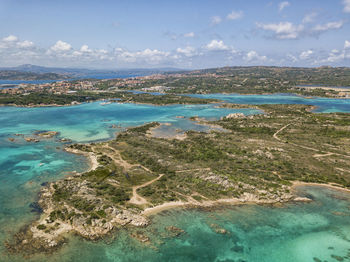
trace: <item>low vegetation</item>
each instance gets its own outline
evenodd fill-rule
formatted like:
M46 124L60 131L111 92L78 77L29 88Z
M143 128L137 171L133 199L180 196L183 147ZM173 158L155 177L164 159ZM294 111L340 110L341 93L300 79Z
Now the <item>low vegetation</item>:
M63 225L89 239L100 237L117 227L128 224L140 226L147 224L142 212L146 208L169 202L180 201L193 204L200 204L206 201L237 198L241 201L251 201L269 203L289 201L294 197L291 190L291 184L295 181L335 184L342 187L350 188L350 115L338 113L330 114L316 114L310 112L311 107L302 105L263 105L257 107L266 113L250 116L227 117L220 120L207 123L222 126L226 131L205 133L190 131L186 132L186 140L156 138L151 136L149 130L157 127L159 123L152 123L119 133L116 138L110 141L83 145L73 143L70 147L96 156L100 166L96 169L54 182L43 188L40 203L46 215L38 222L34 223L35 227L13 245L7 245L14 250L27 249L31 242L22 240L33 238L33 233L40 238L46 232L49 238L41 243L57 246L56 239L52 240L53 233Z

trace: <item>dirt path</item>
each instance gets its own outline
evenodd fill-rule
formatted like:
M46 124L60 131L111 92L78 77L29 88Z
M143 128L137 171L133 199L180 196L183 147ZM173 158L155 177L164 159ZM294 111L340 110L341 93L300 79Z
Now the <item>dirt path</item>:
M134 167L139 167L143 169L148 172L152 173L152 171L145 167L139 164L131 164L124 160L121 155L119 151L110 146L106 144L106 145L103 146L103 149L105 149L113 151L116 154L114 155L109 155L107 156L111 157L114 162L118 165L124 168L125 172L126 171Z
M305 149L310 150L316 152L318 152L318 154L315 154L312 156L317 157L323 157L330 156L334 155L343 157L348 158L350 158L350 156L338 153L326 151L324 151L310 147L298 144L291 142L288 141L288 143L295 146ZM293 124L293 122L284 126L274 133L273 136L278 141L286 143L287 141L283 140L277 136L279 133L288 127Z
M161 174L156 178L141 185L135 186L132 188L133 192L132 198L129 201L130 203L138 205L148 204L149 202L144 198L139 195L138 196L137 190L141 188L145 187L153 183L161 178L164 174Z
M313 157L317 158L329 156L333 155L333 153L327 153L325 154L314 154Z
M286 125L281 128L273 134L273 137L277 140L281 142L287 143L285 142L287 141L283 140L277 136L278 134L288 127L294 123L290 123ZM292 142L288 142L289 144L299 147L309 150L317 152L320 152L320 150L305 146L296 144ZM326 152L329 153L331 152Z
M273 137L277 140L282 142L286 142L284 141L277 136L279 133L291 125L293 123L290 123L286 125L281 128L273 134Z
M112 151L116 154L114 155L109 155L114 161L116 164L122 167L126 170L128 170L134 166L136 166L129 163L123 159L118 151L108 145L105 145L104 148Z
M212 169L208 168L196 168L198 169L195 169L181 170L175 172L178 173L191 172L196 171L203 171L204 170L209 171Z

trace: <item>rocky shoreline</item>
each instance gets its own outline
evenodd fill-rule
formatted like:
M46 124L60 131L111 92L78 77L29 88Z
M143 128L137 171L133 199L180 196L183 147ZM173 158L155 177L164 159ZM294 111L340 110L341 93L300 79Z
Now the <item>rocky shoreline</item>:
M9 252L18 253L34 254L39 253L51 253L57 250L67 242L66 233L72 233L78 235L88 240L95 241L103 238L121 228L129 227L133 228L142 227L146 227L151 221L151 217L160 212L174 208L203 208L205 209L219 207L223 205L270 204L284 204L290 202L308 202L312 200L305 197L301 197L296 194L297 187L302 186L324 186L339 190L344 190L350 193L350 190L342 188L336 185L332 185L315 183L307 183L296 181L286 189L293 193L286 193L281 196L269 199L262 199L250 193L246 193L240 198L221 199L210 201L170 202L140 210L133 208L129 208L121 209L113 207L108 209L105 221L101 219L93 219L90 225L86 224L84 220L77 218L67 220L57 219L53 222L51 219L52 213L55 209L55 205L52 200L54 196L55 187L60 181L45 184L39 194L39 204L43 211L39 220L27 226L15 235L13 240L4 243ZM91 164L90 171L98 167L92 155L88 154ZM183 233L181 229L171 228L168 230L176 235ZM143 243L148 243L149 241L138 235L131 235ZM77 150L66 150L69 152L77 154L84 154L87 153ZM216 229L220 234L226 234L219 229ZM65 180L73 180L71 175ZM72 176L80 176L80 173L76 173ZM83 182L78 187L84 187ZM69 206L66 206L67 209L73 209ZM80 212L77 210L71 210L69 211Z
M86 221L79 216L79 211L70 206L65 205L69 213L74 212L75 216L69 219L56 219L52 222L52 214L55 210L55 203L53 202L55 187L60 181L48 183L48 184L41 189L38 202L43 211L39 220L26 227L14 236L14 240L6 242L6 246L10 252L31 254L40 253L50 253L58 250L61 246L67 242L66 233L72 233L78 235L88 240L94 241L105 237L119 229L124 227L145 227L151 222L150 217L160 212L173 208L213 208L224 205L261 204L280 204L292 201L311 201L310 199L298 197L296 194L287 193L274 199L260 199L255 195L247 193L239 198L225 199L221 199L210 201L170 202L140 210L133 208L128 208L122 209L115 207L111 207L106 210L106 219L95 218L91 220L91 224L87 224ZM73 185L84 189L84 181L80 184ZM90 170L99 167L92 163ZM77 154L84 153L75 150L70 152ZM67 181L74 181L71 176L65 179ZM73 176L79 176L82 174L76 173ZM142 237L141 242L146 242ZM91 161L93 162L91 155L89 155Z
M25 227L16 234L12 240L6 241L5 245L10 252L15 253L23 253L25 250L25 254L45 253L50 253L56 250L68 241L65 236L68 233L73 233L89 240L97 240L106 236L121 227L129 226L138 227L143 227L148 225L150 221L147 217L143 216L139 210L131 208L127 209L122 209L115 207L111 207L106 210L105 219L98 219L100 218L91 219L89 224L85 219L80 218L81 212L73 207L68 205L64 205L69 214L75 214L70 218L63 218L58 216L53 219L53 214L55 214L55 204L53 200L56 186L63 181L59 180L60 181L48 183L43 187L39 193L39 199L38 204L42 210L42 212L39 219L31 224ZM90 163L89 171L95 170L99 165L96 157L93 153L89 153L75 149L65 148L67 152L84 155L89 159ZM76 173L68 177L64 181L72 181L72 187L77 187L84 192L85 180L78 184L74 184L73 177L79 177L83 173Z

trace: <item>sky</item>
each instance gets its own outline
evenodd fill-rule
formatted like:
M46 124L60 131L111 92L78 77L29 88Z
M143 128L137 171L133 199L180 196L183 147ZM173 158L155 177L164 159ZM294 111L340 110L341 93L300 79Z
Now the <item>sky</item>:
M192 69L228 66L246 66L259 65L316 67L325 65L332 66L350 66L350 0L291 0L285 1L263 0L106 0L0 0L0 67L7 67L28 64L56 67L72 67L106 69L137 68L161 68L166 67Z

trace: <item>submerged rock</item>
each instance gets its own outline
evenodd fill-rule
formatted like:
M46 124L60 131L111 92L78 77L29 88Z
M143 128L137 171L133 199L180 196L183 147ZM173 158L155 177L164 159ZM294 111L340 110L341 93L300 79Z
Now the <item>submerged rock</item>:
M186 232L182 229L174 226L169 226L165 228L167 229L166 230L170 232L173 235L171 236L176 236L176 237L181 235L182 234Z
M220 234L228 234L229 232L225 229L220 227L219 225L213 223L209 225L211 226L210 227L215 233Z
M150 238L142 233L140 232L134 232L130 234L131 237L138 240L139 241L143 243L150 243Z
M38 143L39 141L39 140L35 138L29 137L30 138L26 138L24 139L28 142L33 142Z
M331 257L338 261L344 261L344 258L340 256L332 254Z
M40 213L44 212L43 211L43 210L39 204L38 202L33 202L28 206L31 208L31 212Z
M237 253L243 253L244 251L244 246L238 245L233 246L230 250L233 251Z

